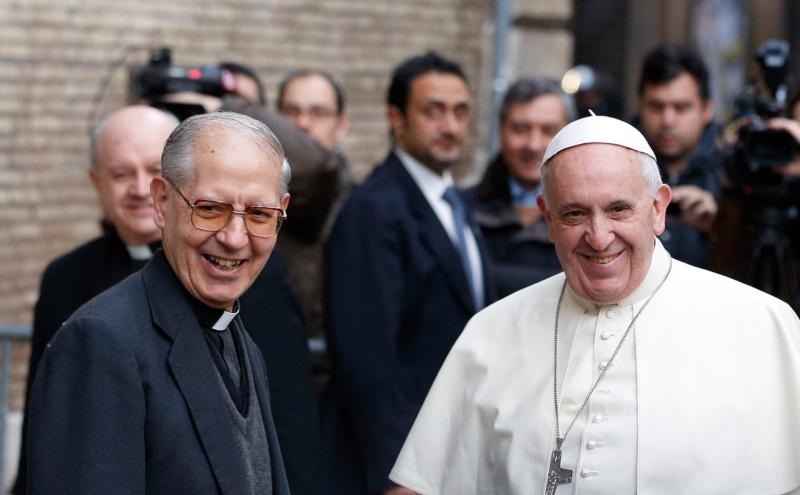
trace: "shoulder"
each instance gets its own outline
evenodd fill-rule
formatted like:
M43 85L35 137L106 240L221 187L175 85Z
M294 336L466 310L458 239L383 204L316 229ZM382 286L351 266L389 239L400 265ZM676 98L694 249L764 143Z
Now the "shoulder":
M767 321L777 323L777 327L789 325L793 327L798 326L796 314L787 303L769 294L727 277L674 260L673 272L675 277L663 287L670 296L664 300L669 304L689 313L703 313L714 316L720 322L740 323L736 327L742 328L744 323L750 321L759 321L758 328L763 327Z
M381 214L390 215L394 212L407 210L408 198L408 190L410 178L397 159L391 154L384 162L377 166L362 184L354 189L346 201L342 211L343 215L351 214L356 210L360 210L364 214Z
M45 269L43 277L48 278L55 277L81 268L85 268L87 263L96 260L97 256L106 251L109 243L107 236L99 236L52 260Z
M500 346L517 346L520 342L539 337L541 328L551 328L555 310L565 279L564 273L560 273L509 295L490 305L475 315L469 322L456 345L472 349L479 353L495 353Z
M105 331L122 336L128 334L130 328L140 326L141 321L150 320L149 303L144 285L140 273L134 273L122 281L96 296L73 313L68 319L57 336L68 334L65 330L72 326L78 326L87 328L104 327Z

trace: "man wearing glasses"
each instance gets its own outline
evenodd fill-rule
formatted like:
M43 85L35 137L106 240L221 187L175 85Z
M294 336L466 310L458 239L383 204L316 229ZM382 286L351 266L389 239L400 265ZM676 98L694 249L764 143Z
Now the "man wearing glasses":
M162 155L162 175L151 182L155 223L161 234L163 247L142 270L91 301L76 312L52 340L42 358L31 393L29 416L29 493L211 493L234 494L244 493L289 494L288 487L272 416L264 361L240 321L238 300L260 273L271 253L287 208L289 171L279 142L265 125L241 114L215 113L189 118L172 133Z
M313 337L320 337L324 335L323 316L324 311L322 285L324 269L322 247L332 222L353 185L353 181L345 158L339 146L349 128L350 120L346 110L346 100L344 90L331 74L317 70L301 69L290 73L279 84L276 105L278 111L298 130L308 135L332 153L336 160L337 174L334 180L319 183L317 187L319 192L334 198L326 216L326 221L321 231L316 235L286 235L281 238L279 247L287 259L291 281L306 319L308 334ZM317 369L324 369L324 363L314 363Z

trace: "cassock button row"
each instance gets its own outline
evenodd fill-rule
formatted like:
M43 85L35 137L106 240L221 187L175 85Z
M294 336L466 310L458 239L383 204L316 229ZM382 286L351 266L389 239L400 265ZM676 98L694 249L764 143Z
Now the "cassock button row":
M598 472L593 470L587 469L582 469L580 472L581 477L586 478L595 476L599 473Z
M615 310L614 309L610 309L606 311L606 317L610 319L613 319L617 317L619 313Z
M605 360L604 360L599 363L599 369L603 370L605 369L609 366L609 362Z
M602 442L590 440L586 443L586 447L591 450L604 446L605 444Z
M600 423L608 420L608 418L601 415L594 415L592 419L592 421L594 424L598 424Z
M608 394L610 393L610 389L603 388L599 388L594 391L598 394Z
M603 331L600 336L602 340L607 340L611 338L612 337L616 336L616 334L611 332Z

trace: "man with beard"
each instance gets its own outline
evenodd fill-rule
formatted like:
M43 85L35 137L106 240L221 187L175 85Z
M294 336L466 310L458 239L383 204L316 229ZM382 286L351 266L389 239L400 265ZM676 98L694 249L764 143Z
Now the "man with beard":
M450 167L459 160L469 124L470 96L465 75L459 65L432 52L406 60L395 69L388 93L387 114L395 148L345 203L327 244L327 309L332 366L332 393L325 406L326 461L322 463L327 472L322 484L326 492L341 494L402 494L408 491L389 482L388 473L442 361L468 319L493 298L491 279L479 240L473 233L463 201L454 187Z
M718 209L715 197L718 193L723 172L723 164L716 147L717 128L712 122L714 108L710 93L707 67L698 54L684 47L676 45L664 45L655 49L644 60L639 86L639 127L656 153L663 180L673 189L673 204L668 212L666 229L660 238L667 250L676 258L699 267L708 267L709 232Z
M546 224L536 204L536 199L540 192L541 161L545 150L555 134L575 117L575 106L571 97L567 96L556 82L537 78L522 78L510 86L504 97L500 111L500 152L488 166L481 183L472 190L474 197L474 217L486 241L492 261L498 288L498 295L502 297L557 273L561 270L554 248L547 236Z

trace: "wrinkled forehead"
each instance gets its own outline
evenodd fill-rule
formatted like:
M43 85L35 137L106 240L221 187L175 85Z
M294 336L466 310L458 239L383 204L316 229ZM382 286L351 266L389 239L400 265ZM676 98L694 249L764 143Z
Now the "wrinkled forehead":
M544 172L547 176L546 180L545 194L554 189L568 189L576 184L589 184L591 188L598 191L604 188L614 186L623 181L630 184L635 184L638 190L640 180L642 190L647 190L647 182L642 170L640 153L623 146L604 143L586 143L569 148L562 151L548 161Z

